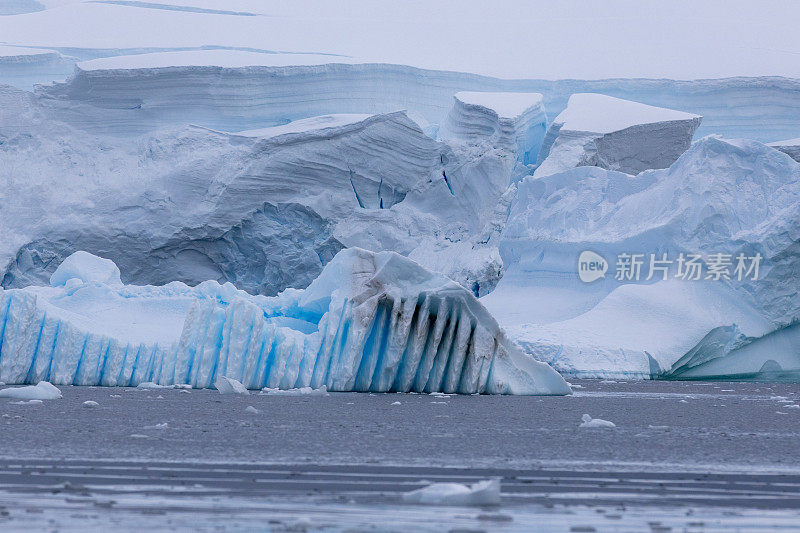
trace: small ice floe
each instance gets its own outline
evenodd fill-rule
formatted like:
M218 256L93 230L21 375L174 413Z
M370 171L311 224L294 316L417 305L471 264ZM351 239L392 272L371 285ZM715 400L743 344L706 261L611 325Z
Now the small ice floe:
M800 405L796 404L792 404L794 405L787 405L783 406L784 408L789 409L800 409Z
M83 404L82 404L84 408L95 408L99 406L99 403L95 401L89 400L83 402Z
M686 400L684 399L682 399L678 401L680 402L678 403L690 403Z
M593 419L589 414L582 414L582 421L579 427L582 428L614 428L617 426L612 422L601 419Z
M172 388L172 385L160 385L156 383L152 382L144 382L139 384L136 388L140 390L146 390L165 389Z
M403 501L409 503L443 505L500 505L500 493L501 484L499 479L491 479L478 482L469 486L457 483L434 483L426 487L403 494Z
M114 398L117 399L123 397L120 395L116 394L112 394L111 393L110 398Z
M450 398L451 395L441 392L432 392L428 395L435 397L444 398Z
M661 425L648 425L648 429L653 430L669 430L670 428L669 426Z
M144 426L143 429L148 430L164 430L169 428L168 424L169 423L165 422L163 423L159 423L154 425Z
M0 398L11 398L23 400L49 400L62 398L62 393L57 387L46 381L42 381L34 386L28 386L9 388L0 390Z
M148 439L149 437L148 435L138 434L133 434L129 435L130 438L139 439Z
M395 401L394 403L393 401L391 405L401 405L401 402L399 401Z
M44 401L37 399L32 399L30 400L24 400L8 402L11 404L18 405L42 405Z
M240 382L234 379L223 376L219 376L214 385L217 390L222 394L240 394L249 395L250 391Z
M306 395L329 396L326 385L325 387L324 385L318 389L314 389L310 387L307 387L288 389L268 388L266 387L261 390L259 394L264 395L278 395L295 396Z
M257 414L260 412L255 407L251 406L247 406L245 409L246 414L247 413L253 414Z
M585 386L577 384L569 383L568 381L568 385L573 389L583 389L584 387Z

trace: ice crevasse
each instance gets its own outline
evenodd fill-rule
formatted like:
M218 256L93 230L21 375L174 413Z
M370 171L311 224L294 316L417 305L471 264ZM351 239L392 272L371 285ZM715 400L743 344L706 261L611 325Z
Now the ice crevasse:
M0 291L0 380L12 384L31 383L46 380L56 384L132 386L147 382L209 388L221 375L238 380L250 389L265 388L327 387L331 391L377 391L530 394L568 394L570 386L548 365L534 360L508 339L495 320L469 291L443 276L431 272L394 252L374 253L353 247L339 252L312 284L304 290L288 289L274 297L254 296L226 284L208 281L192 287L176 281L162 286L123 285L115 263L81 251L70 255L54 273L49 287L34 286Z

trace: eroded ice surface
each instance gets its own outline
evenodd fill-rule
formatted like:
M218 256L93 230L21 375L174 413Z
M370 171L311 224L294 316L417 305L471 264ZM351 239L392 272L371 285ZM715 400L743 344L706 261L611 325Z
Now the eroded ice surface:
M501 147L517 155L517 160L525 164L535 164L547 124L546 115L542 100L542 95L538 93L459 92L454 95L453 105L439 132L440 137L456 142L460 141L473 144L485 143L491 147Z
M55 270L52 286L0 291L0 380L10 383L29 383L47 380L57 384L101 385L182 384L205 388L215 385L223 393L255 389L326 388L333 391L395 391L528 394L568 394L569 386L552 368L525 355L506 335L469 290L393 252L373 253L352 247L339 253L306 290L288 290L275 297L252 296L231 286L209 281L193 287L177 282L162 286L125 286L96 273L108 271L110 262L84 253L65 260L65 272Z

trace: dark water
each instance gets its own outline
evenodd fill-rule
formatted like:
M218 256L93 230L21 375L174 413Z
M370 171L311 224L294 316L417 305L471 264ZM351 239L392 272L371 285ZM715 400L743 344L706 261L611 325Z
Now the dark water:
M800 385L786 384L670 382L609 382L572 380L579 387L571 397L507 397L394 394L333 394L326 396L221 395L215 391L148 390L62 387L63 399L20 405L3 398L0 406L0 530L107 531L665 531L796 530L800 524L800 408ZM425 506L403 503L402 494L436 482L470 483L493 477L501 478L501 505L482 507ZM579 428L583 413L616 423L613 429ZM100 404L84 408L87 399Z

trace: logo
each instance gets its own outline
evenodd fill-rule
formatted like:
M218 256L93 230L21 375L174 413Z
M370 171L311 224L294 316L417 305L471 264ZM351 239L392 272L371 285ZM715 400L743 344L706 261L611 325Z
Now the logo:
M591 251L587 250L580 253L578 260L578 274L582 282L586 283L590 283L604 277L608 269L608 263L601 255Z

